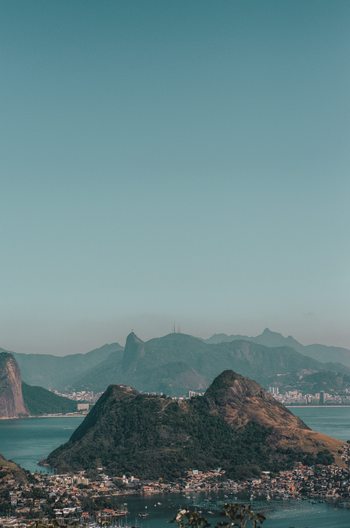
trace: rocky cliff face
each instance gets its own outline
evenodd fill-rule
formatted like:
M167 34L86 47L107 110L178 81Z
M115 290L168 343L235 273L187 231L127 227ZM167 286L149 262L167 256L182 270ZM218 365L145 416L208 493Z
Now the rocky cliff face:
M131 332L127 338L123 356L122 361L122 368L123 372L130 370L135 371L137 367L137 361L145 355L145 344L142 340L138 338L134 332Z
M0 419L18 418L19 417L30 416L25 406L22 393L22 383L20 371L17 363L12 354L3 351L0 355Z

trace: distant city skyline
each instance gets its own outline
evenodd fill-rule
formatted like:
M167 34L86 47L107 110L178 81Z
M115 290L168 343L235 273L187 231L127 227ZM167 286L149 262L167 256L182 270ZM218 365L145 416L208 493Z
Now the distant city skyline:
M350 69L350 5L348 1L298 0L291 2L247 0L173 2L132 0L127 2L81 0L54 2L14 0L0 4L1 93L0 190L1 202L0 347L18 352L66 354L87 352L108 342L124 342L131 329L143 340L168 334L179 324L182 332L207 338L216 333L258 335L267 327L306 344L319 343L350 348L350 248L348 243L350 179Z

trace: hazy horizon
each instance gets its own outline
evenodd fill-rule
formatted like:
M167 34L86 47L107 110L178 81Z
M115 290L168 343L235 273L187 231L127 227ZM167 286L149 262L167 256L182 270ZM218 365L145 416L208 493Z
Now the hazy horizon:
M11 352L31 354L35 353L42 354L48 354L58 356L62 356L76 354L80 353L84 354L109 344L117 343L124 347L126 339L130 332L134 332L141 340L146 342L151 339L163 337L172 333L179 333L189 335L196 338L207 339L216 334L236 335L240 335L253 338L259 336L266 330L283 335L286 338L291 337L297 340L300 344L305 345L317 344L331 346L338 346L342 348L347 348L340 345L334 345L334 343L327 343L319 341L305 342L298 339L293 335L289 334L282 334L282 333L267 327L254 334L239 332L224 332L224 331L209 333L202 332L195 334L187 331L183 331L180 324L174 323L170 331L160 332L154 335L150 333L150 329L144 326L145 322L139 326L139 331L135 328L131 328L129 332L125 335L117 334L121 337L118 339L113 339L104 342L103 339L95 346L90 345L93 348L88 348L91 341L80 341L79 345L67 343L65 347L58 348L57 344L53 346L48 345L47 348L32 349L32 343L26 343L22 349L4 349ZM95 340L97 332L95 328L94 335ZM4 348L0 342L0 348Z
M14 0L0 4L1 92L1 200L0 347L18 352L63 354L86 352L109 342L123 342L132 328L143 341L172 331L174 323L185 333L207 338L216 333L258 335L267 327L304 344L319 343L350 348L350 250L349 246L350 142L349 1L301 0L189 1L165 2L160 0L119 2Z

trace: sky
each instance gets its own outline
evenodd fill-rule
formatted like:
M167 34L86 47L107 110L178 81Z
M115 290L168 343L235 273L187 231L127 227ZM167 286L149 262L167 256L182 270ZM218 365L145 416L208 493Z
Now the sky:
M17 352L64 355L85 352L114 341L123 345L131 329L143 340L169 334L175 325L184 333L208 338L215 333L258 335L267 327L306 344L319 343L350 348L350 246L349 241L350 147L350 3L346 0L276 0L178 0L174 1L6 0L0 3L0 248L0 347Z

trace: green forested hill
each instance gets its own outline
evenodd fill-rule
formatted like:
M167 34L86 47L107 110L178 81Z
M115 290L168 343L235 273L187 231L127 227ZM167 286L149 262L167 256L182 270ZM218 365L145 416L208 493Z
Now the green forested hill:
M41 387L31 386L23 382L22 383L22 391L24 402L29 412L32 416L36 416L45 414L66 413L77 412L77 402L64 397L59 396Z
M310 431L304 423L265 391L255 382L236 374L232 371L226 371L216 378L204 396L182 401L175 401L170 398L140 394L132 388L123 386L110 386L71 437L68 443L58 448L49 455L48 460L51 466L61 471L95 468L102 465L107 468L108 473L117 475L130 474L143 478L163 478L170 480L181 477L185 471L192 469L207 470L222 466L230 477L241 478L260 474L261 470L279 470L289 466L294 460L332 462L333 456L323 451L329 446L336 454L342 443Z

